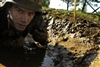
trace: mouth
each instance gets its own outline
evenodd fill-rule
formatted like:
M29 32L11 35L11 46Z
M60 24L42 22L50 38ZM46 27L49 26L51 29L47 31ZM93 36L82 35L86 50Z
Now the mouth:
M21 28L25 28L27 26L23 24L18 24L18 27Z

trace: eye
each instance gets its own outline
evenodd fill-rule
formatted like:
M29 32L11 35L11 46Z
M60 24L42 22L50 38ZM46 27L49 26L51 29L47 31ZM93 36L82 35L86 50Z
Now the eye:
M23 12L19 7L15 6L16 11L22 13Z
M29 12L29 16L34 16L35 14L35 12L31 12L30 14Z
M24 12L20 9L17 9L17 11L21 13L22 12Z

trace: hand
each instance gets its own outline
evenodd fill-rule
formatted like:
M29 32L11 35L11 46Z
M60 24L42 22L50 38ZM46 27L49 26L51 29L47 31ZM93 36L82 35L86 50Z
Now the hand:
M47 41L48 35L47 30L43 29L45 28L40 28L35 30L34 29L33 35L33 39L41 44L43 44Z

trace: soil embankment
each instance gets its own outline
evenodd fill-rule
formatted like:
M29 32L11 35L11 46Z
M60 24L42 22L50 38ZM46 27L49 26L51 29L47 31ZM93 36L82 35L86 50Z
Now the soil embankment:
M93 21L85 18L76 18L76 20L73 20L73 16L69 14L68 14L66 18L61 19L58 17L54 17L49 14L51 12L49 11L44 11L43 14L44 19L45 23L49 26L47 27L49 36L48 41L49 41L48 45L49 51L47 51L47 55L45 56L49 57L49 61L51 57L52 61L53 60L51 64L47 64L48 66L49 67L54 67L52 66L57 67L99 67L100 65L100 56L99 58L100 54L100 23L98 22ZM45 63L44 61L44 65L45 67ZM60 17L60 14L59 15Z
M51 10L45 11L44 9L43 13L43 17L44 21L47 25L48 35L49 33L48 43L46 52L45 54L45 49L40 48L33 44L36 44L31 42L33 42L32 36L28 36L24 39L27 41L25 45L24 44L24 49L22 48L9 48L3 49L5 48L0 49L0 67L100 67L100 22L96 22L86 18L83 18L77 17L75 21L73 18L73 14L69 13L66 13L66 17L62 18L58 17L64 14L62 12L58 14ZM52 13L56 15L56 17L51 15ZM41 64L42 61L42 66Z

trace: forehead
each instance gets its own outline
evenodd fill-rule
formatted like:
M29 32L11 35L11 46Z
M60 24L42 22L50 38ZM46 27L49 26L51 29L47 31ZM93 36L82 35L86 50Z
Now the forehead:
M22 7L18 5L13 4L12 7L17 8L15 9L20 9L24 11L25 10L26 11L27 10L28 11L35 12L35 10L27 9L29 8Z

